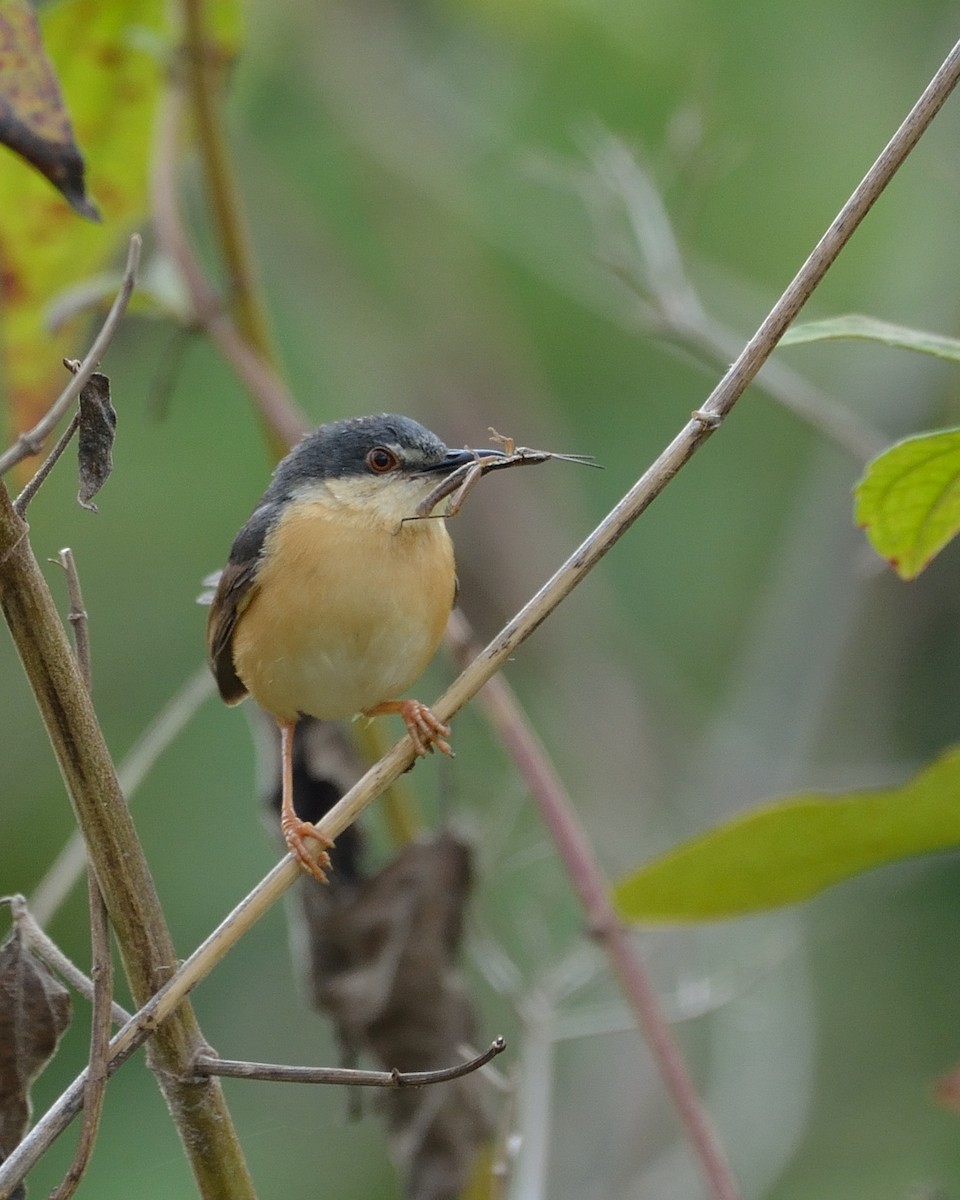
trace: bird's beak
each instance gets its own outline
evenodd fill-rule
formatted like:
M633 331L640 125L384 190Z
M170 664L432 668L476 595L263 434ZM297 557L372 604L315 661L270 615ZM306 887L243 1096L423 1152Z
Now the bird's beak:
M461 467L474 462L505 457L505 453L500 450L486 448L476 449L448 450L444 457L439 461L422 467L420 471L424 474L432 473L448 474Z

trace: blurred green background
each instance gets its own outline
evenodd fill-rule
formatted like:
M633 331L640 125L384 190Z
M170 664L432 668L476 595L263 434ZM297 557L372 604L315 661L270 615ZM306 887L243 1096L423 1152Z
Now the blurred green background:
M706 310L746 340L957 38L953 5L885 0L796 6L692 0L301 2L248 4L245 47L230 84L228 125L275 337L296 396L313 421L388 409L412 414L453 444L482 444L491 425L527 444L596 455L604 473L558 464L489 478L454 522L464 609L482 635L492 635L604 515L710 391L723 366L645 329L631 284L638 260L626 212L597 167L612 133L637 154L659 186ZM610 878L703 826L787 790L885 785L903 779L958 735L960 551L950 547L917 583L902 585L873 558L851 520L850 490L864 465L753 389L722 430L507 669L565 779ZM800 909L718 927L636 934L748 1197L960 1198L960 1124L932 1102L935 1078L960 1058L960 866L952 855L865 876ZM505 1032L520 1149L511 1197L690 1200L705 1192L644 1048L596 954L534 810L476 710L456 721L457 762L422 764L410 779L432 822L448 821L475 841L479 872L465 963L485 1038ZM144 318L128 320L107 361L120 421L115 470L94 517L75 506L69 470L58 470L31 508L32 543L41 560L73 547L90 615L96 707L118 759L201 659L204 613L193 600L262 489L271 466L246 396L209 347ZM243 714L210 701L142 787L133 809L180 952L186 955L276 860L255 804L253 752ZM804 316L853 311L956 334L960 119L953 99L830 274ZM341 1092L236 1082L226 1089L262 1197L399 1198L376 1112L351 1124ZM329 1027L302 1003L281 910L272 912L195 993L204 1033L224 1056L320 1064L334 1059ZM0 892L31 891L69 833L72 815L8 637L0 641ZM956 420L957 372L945 364L871 346L836 344L783 351L781 359L888 438ZM154 1084L137 1060L110 1085L100 1143L80 1196L188 1197L193 1184ZM85 1005L35 1096L42 1110L86 1058ZM79 888L50 931L79 962L87 962L86 913ZM49 1191L69 1162L68 1134L32 1176L33 1196ZM208 243L197 168L187 162L183 187L201 241ZM441 655L417 693L429 701L454 673Z

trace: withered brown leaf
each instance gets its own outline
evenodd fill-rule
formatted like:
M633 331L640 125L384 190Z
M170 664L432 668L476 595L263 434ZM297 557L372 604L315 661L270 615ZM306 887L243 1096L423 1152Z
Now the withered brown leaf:
M92 499L107 480L113 468L112 449L115 436L117 417L111 402L109 378L101 373L93 373L82 389L79 400L78 456L79 488L77 498L79 504L90 511L98 511Z
M305 879L301 887L311 950L311 984L315 1005L331 1014L348 1058L365 1051L384 1067L402 1071L439 1069L459 1060L460 1047L474 1041L475 1025L472 1004L456 965L470 880L470 855L466 846L448 833L406 846L384 869L323 905L314 881ZM477 1156L491 1132L484 1102L484 1082L477 1075L471 1075L439 1086L386 1094L381 1101L389 1124L391 1154L404 1175L408 1200L457 1200L473 1170Z
M69 1025L71 1012L70 998L66 989L25 945L18 930L14 929L0 947L0 1156L7 1156L24 1136L30 1117L30 1085L53 1055L60 1037Z
M405 846L381 871L371 875L362 870L359 835L354 825L337 838L329 887L305 876L299 883L300 915L293 943L307 950L307 984L313 1005L333 1018L347 1063L366 1053L383 1069L426 1071L447 1067L461 1060L460 1047L473 1041L475 1024L472 1003L457 968L463 917L471 883L470 850L449 833ZM472 1075L447 1083L386 1093L381 1103L389 1124L391 1155L404 1176L408 1200L457 1200L491 1134L482 1078ZM316 822L364 772L341 725L301 718L294 739L294 803L299 816ZM276 830L278 752L275 722L264 717L261 764L271 829Z
M0 6L0 140L31 164L50 180L79 215L99 222L100 214L85 192L83 159L75 142L71 123L56 75L43 47L39 26L29 0L5 0Z

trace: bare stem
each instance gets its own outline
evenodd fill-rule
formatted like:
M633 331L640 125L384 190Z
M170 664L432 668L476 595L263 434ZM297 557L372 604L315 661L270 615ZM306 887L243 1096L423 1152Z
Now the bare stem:
M61 1184L51 1195L51 1200L70 1200L78 1187L92 1155L99 1127L108 1076L108 1050L112 1024L111 1011L113 988L113 973L107 908L92 865L88 863L87 874L91 938L91 954L92 1008L90 1049L84 1095L83 1121L73 1159ZM65 571L70 605L67 617L73 629L77 665L87 692L91 690L92 669L87 618L76 564L71 549L63 548L58 558Z
M201 1074L281 1082L389 1088L418 1087L451 1081L469 1074L484 1066L506 1049L504 1038L499 1037L481 1054L453 1067L422 1072L372 1071L338 1068L292 1066L223 1059L210 1055L199 1055L195 1063L195 1070Z
M39 453L45 441L69 407L79 396L85 384L97 369L119 326L135 284L142 242L139 234L134 233L130 239L126 264L120 290L98 334L76 372L65 389L40 421L30 430L21 434L10 448L0 456L0 477L23 459Z
M530 790L583 908L590 933L600 942L640 1027L716 1200L737 1200L739 1189L718 1137L705 1110L658 1001L642 959L609 899L608 888L571 800L546 751L532 729L515 694L501 674L490 679L477 698ZM477 651L468 621L459 611L453 612L446 638L458 661L467 664Z
M80 421L79 412L75 412L67 427L46 458L14 501L13 507L19 516L23 517L29 504L61 457L79 428Z
M61 1185L51 1195L50 1200L68 1200L75 1192L91 1159L99 1127L108 1076L108 1054L111 1029L111 1010L113 979L107 910L93 870L88 868L88 890L91 930L93 1002L92 1006L90 1051L84 1094L83 1117L80 1134L71 1164Z

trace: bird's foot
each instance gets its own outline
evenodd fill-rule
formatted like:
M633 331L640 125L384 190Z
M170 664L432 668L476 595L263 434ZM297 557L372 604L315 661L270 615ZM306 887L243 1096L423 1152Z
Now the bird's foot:
M281 820L281 828L286 844L297 860L300 866L320 883L324 884L328 882L325 869L330 867L330 858L326 851L333 847L334 843L314 825L297 817L284 815ZM314 857L307 848L307 839L312 839L321 843L322 851L318 856Z
M366 711L365 715L370 716L391 713L399 714L402 718L418 756L424 756L435 749L448 756L454 757L454 753L447 739L451 734L450 727L439 720L427 705L413 699L398 701L386 701Z

